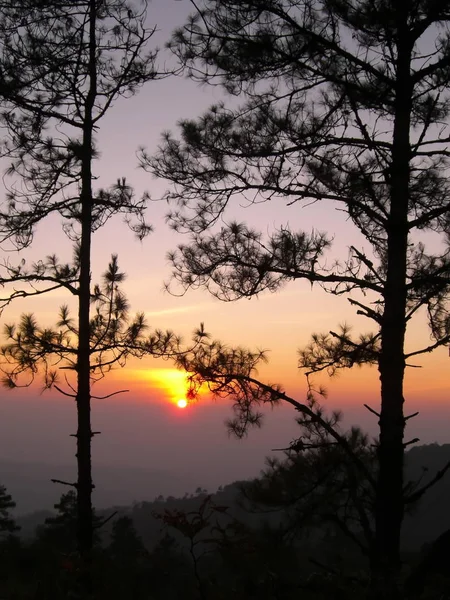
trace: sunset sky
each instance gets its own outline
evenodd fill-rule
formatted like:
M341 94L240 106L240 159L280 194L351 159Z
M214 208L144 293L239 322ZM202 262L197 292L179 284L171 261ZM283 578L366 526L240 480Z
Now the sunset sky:
M93 282L97 281L113 253L118 253L120 266L127 274L126 291L133 309L145 312L152 327L170 328L188 338L201 321L214 337L228 343L268 349L270 361L259 373L261 379L281 383L294 398L304 400L306 390L304 376L297 370L297 351L314 332L328 331L347 321L356 331L371 331L371 323L356 314L344 297L334 297L301 282L292 282L280 292L232 303L221 303L202 291L190 292L183 297L173 297L162 290L171 272L165 255L185 238L170 231L163 219L168 207L163 201L149 204L148 218L156 231L140 244L119 219L110 222L93 237ZM214 485L257 474L270 449L288 445L296 434L295 415L289 407L268 411L263 430L253 432L242 442L228 439L223 422L231 413L225 401L217 405L206 398L181 410L176 403L184 394L184 375L175 373L170 362L146 360L131 362L126 369L115 372L93 389L98 396L126 387L130 392L104 400L94 400L93 416L94 428L103 432L94 441L94 463L162 467L174 473L191 471L198 485ZM98 141L101 156L96 166L99 186L107 186L124 176L140 196L147 189L153 199L162 196L167 184L138 169L137 149L143 145L152 153L157 147L162 130L174 129L179 118L193 117L224 96L219 89L200 87L185 78L172 78L147 84L135 98L118 101L101 124ZM70 464L74 459L73 433L75 426L75 407L72 401L53 392L39 395L39 385L26 390L2 391L0 403L0 456L5 459ZM450 419L448 349L443 349L414 361L423 367L406 371L406 413L421 410L408 429L407 437L419 437L423 443L449 441ZM332 204L318 204L303 209L297 204L287 208L286 201L278 200L246 208L235 201L226 218L246 220L253 228L265 231L287 224L292 228L328 231L335 239L330 256L345 258L347 245L369 249ZM365 402L376 409L379 403L379 383L376 368L353 369L330 381L321 380L328 386L330 407L344 410L345 424L359 423L375 435L376 419L362 406ZM149 9L149 22L158 26L155 43L161 47L176 26L182 24L191 7L189 1L152 0ZM69 260L72 246L60 229L59 218L52 218L40 227L27 257L37 259L53 252ZM4 311L2 322L12 322L23 312L34 312L42 324L53 324L58 306L69 300L63 291L28 301L19 301ZM423 314L408 332L408 348L413 349L431 343ZM160 61L172 59L162 52Z

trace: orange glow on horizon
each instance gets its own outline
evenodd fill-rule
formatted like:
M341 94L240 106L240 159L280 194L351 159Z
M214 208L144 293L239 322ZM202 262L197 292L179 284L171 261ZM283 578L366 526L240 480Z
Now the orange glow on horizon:
M113 397L118 401L135 400L146 403L170 405L175 409L181 408L177 405L180 399L186 399L189 414L193 398L188 397L189 386L188 375L185 371L175 369L171 364L161 368L161 361L155 361L151 364L137 361L125 369L118 369L110 373L97 393L99 396L124 388L130 389L131 394ZM380 402L380 386L378 369L375 365L338 371L336 377L331 378L325 373L315 375L312 381L315 387L324 386L328 392L328 398L319 399L322 405L344 410L348 408L368 404L377 410ZM448 403L448 366L449 362L448 349L442 348L429 355L414 357L414 364L423 368L408 368L405 377L405 399L408 405L415 405L420 399L437 407ZM304 375L297 367L295 361L284 365L274 353L274 360L262 366L257 376L263 382L280 383L288 396L298 401L304 401L307 389ZM211 401L207 385L200 392L200 399L202 403ZM7 397L16 398L21 394L20 390L16 390ZM59 400L61 396L54 391L50 395Z

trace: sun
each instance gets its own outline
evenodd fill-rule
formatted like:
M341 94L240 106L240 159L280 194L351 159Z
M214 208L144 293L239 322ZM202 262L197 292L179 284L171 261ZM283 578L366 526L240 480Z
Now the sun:
M150 385L156 390L162 392L164 398L174 406L182 409L190 407L200 398L202 398L203 390L200 388L195 390L195 395L190 391L189 373L179 370L167 368L142 370L142 372L136 371L148 380Z

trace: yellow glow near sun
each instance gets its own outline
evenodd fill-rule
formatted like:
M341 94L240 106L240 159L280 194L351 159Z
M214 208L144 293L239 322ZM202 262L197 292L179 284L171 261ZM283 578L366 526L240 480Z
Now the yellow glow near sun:
M186 397L188 386L187 376L186 372L173 369L152 369L145 372L145 377L149 379L150 384L164 391L165 394L172 403L177 405L180 408L185 408L188 403Z
M188 395L189 388L188 375L185 371L167 368L151 368L149 369L137 369L133 371L133 375L140 384L140 390L146 389L148 394L153 397L159 397L163 396L165 400L180 408L184 408L191 404L191 399ZM206 384L204 388L200 388L198 395L201 397L208 394L208 389ZM186 402L186 405L180 405L180 401Z

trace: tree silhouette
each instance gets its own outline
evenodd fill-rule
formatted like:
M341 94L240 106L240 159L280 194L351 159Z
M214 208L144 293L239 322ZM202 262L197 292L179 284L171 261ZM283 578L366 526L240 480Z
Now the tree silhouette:
M153 334L147 335L148 328L144 314L138 313L131 319L129 315L129 303L120 285L125 279L125 274L119 271L117 255L113 255L107 271L103 275L102 285L95 285L91 297L92 304L90 325L89 356L91 385L104 377L107 372L118 366L125 366L126 361L130 356L141 357L148 354L155 356L168 356L178 347L179 339L169 331L155 330ZM79 350L79 331L67 305L60 307L59 318L55 328L40 328L34 314L23 314L18 324L5 324L4 329L8 343L1 348L1 353L5 360L3 367L3 384L8 388L28 386L34 381L36 374L43 373L44 389L54 387L60 392L69 397L77 398L75 384L69 374L77 371L77 358ZM64 371L65 388L60 385L61 371ZM110 395L126 391L121 390Z
M109 546L109 550L114 558L118 563L127 564L135 562L146 552L145 547L133 524L132 519L128 516L124 515L114 520L111 536L111 541Z
M308 374L366 363L378 365L381 384L381 409L373 411L379 420L374 516L375 534L371 555L372 593L375 598L397 598L400 567L399 541L405 505L419 496L408 496L403 479L406 416L404 412L403 378L412 358L449 344L449 247L448 156L449 14L447 4L427 0L363 2L275 0L205 0L188 22L174 34L169 45L192 80L223 87L229 94L246 98L240 106L215 105L197 120L181 120L181 140L167 132L156 156L141 155L143 167L175 184L165 195L174 207L168 217L174 229L191 233L191 241L172 252L173 279L184 291L202 286L224 301L253 296L265 290L275 291L290 280L303 279L335 295L346 295L358 313L371 320L373 331L354 338L347 327L313 336L310 346L301 351L299 364ZM332 238L322 232L293 231L286 226L266 236L243 223L225 223L208 233L208 229L225 219L227 207L234 197L243 195L249 203L269 199L295 206L321 201L343 211L370 247L370 252L351 244L347 258L326 261ZM251 410L256 400L286 400L280 390L251 383L255 354L214 348L214 367L207 352L198 364L201 379L212 379L216 391L228 391L235 385L240 425L258 424L258 413ZM405 350L405 332L413 317L426 311L433 341L424 347ZM440 248L433 253L418 236L423 232L433 233L441 242Z
M7 491L6 487L4 485L0 485L0 537L4 534L11 534L21 529L17 526L13 517L11 516L10 511L15 508L16 504L13 500L11 495Z
M43 526L38 527L37 534L39 542L47 544L53 552L62 552L67 556L75 556L77 549L77 496L75 491L72 490L61 495L60 500L53 506L57 513L53 516L47 517ZM93 539L93 544L97 545L100 540L97 530L102 520L94 514L93 517L94 534Z
M167 357L180 351L180 340L170 331L156 330L150 333L144 316L141 312L130 318L128 301L120 286L126 277L119 269L117 256L113 255L101 285L95 285L92 290L88 357L91 398L105 398L128 390L118 390L104 396L93 395L92 386L115 367L123 367L130 356L141 358L148 355ZM5 324L4 331L8 342L1 347L3 383L9 389L31 385L38 374L43 374L43 389L56 388L61 394L78 400L77 379L80 334L77 319L73 318L67 304L60 307L58 323L53 327L40 327L34 314L23 314L18 324ZM54 482L72 486L80 493L80 478L75 483L53 479ZM94 518L92 513L83 525L90 528L92 537L95 527ZM89 421L89 432L90 438L99 433L91 430ZM75 496L65 495L64 499L72 501ZM91 469L89 453L89 474ZM91 480L90 490L94 487Z
M218 516L227 514L227 507L218 505L211 499L211 495L203 495L201 492L198 497L201 501L195 509L190 511L175 509L165 508L164 512L160 513L156 511L153 513L154 517L162 521L164 525L175 530L181 534L186 541L187 549L191 561L197 589L197 594L200 600L205 600L208 596L206 584L202 576L200 564L210 550L211 544L216 545L216 540L210 537L215 525L218 525L217 520Z
M91 387L94 376L105 372L114 362L120 365L129 353L128 346L113 348L112 343L133 344L145 327L142 316L126 324L124 298L116 287L120 273L109 270L109 284L91 290L91 242L93 233L115 215L121 215L140 240L151 230L144 217L146 195L136 198L132 187L120 176L111 187L95 189L94 163L99 155L95 137L103 118L118 98L132 96L145 83L167 75L156 68L157 51L147 49L155 29L146 26L146 2L134 4L125 0L83 0L67 3L56 0L43 3L29 1L22 3L9 2L0 21L0 36L3 47L3 78L4 88L2 120L7 134L4 150L11 162L5 178L9 191L0 211L0 241L20 250L31 244L36 225L51 214L61 215L63 230L75 245L75 260L70 264L60 263L55 255L29 265L24 260L18 265L4 260L1 282L7 288L1 304L5 306L17 297L33 297L55 289L67 289L77 301L77 311L72 320L67 308L62 307L57 328L41 329L33 316L24 316L19 326L8 329L12 341L4 354L18 366L7 374L7 385L16 385L15 376L27 369L33 374L39 365L44 365L47 386L55 382L55 371L48 368L50 356L62 358L65 367L73 371L76 380L69 386L76 398L78 425L76 434L78 478L76 483L78 514L78 550L89 562L93 533L92 524L91 421ZM91 303L96 305L96 313L91 314Z

